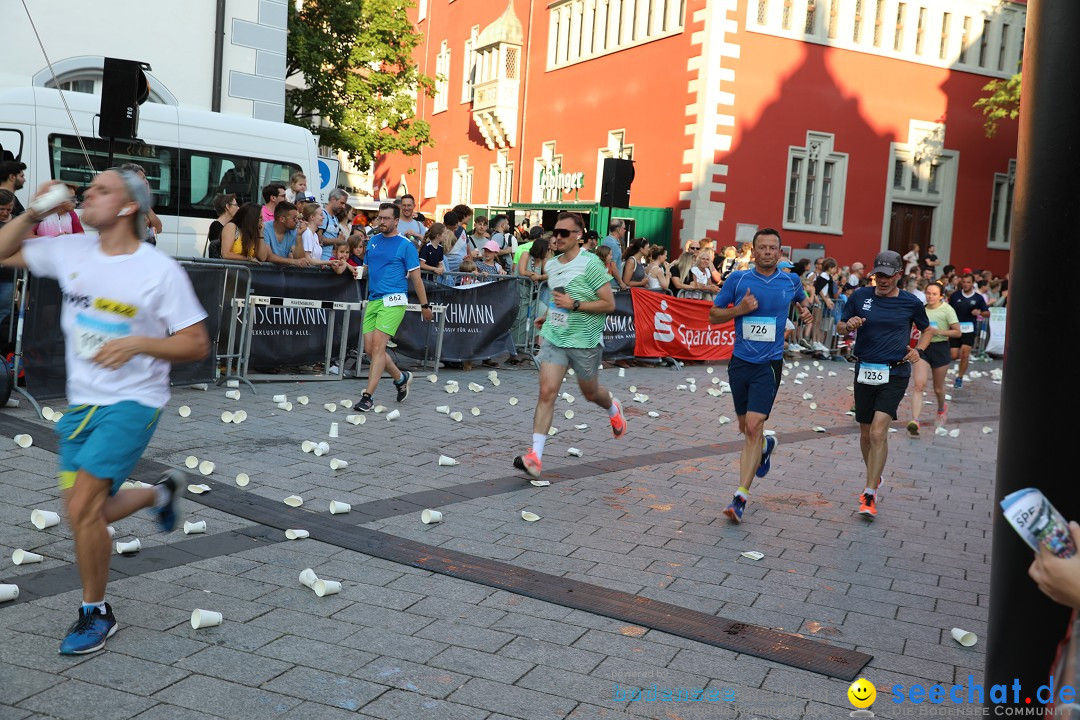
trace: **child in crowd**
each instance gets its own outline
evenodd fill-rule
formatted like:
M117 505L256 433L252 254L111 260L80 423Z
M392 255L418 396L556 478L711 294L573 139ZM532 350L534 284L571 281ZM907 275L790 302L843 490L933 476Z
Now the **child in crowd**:
M321 221L322 207L317 203L308 203L301 214L305 225L301 238L304 251L308 258L315 259L322 259L322 248L316 231Z
M304 195L307 191L307 178L302 172L296 172L290 178L289 186L286 190L286 200L291 203L295 204L297 194Z
M472 276L464 276L460 278L459 285L469 285L475 283L479 274L475 262L471 259L467 257L462 262L459 268L459 273L468 273Z
M347 247L348 251L347 263L353 267L358 267L363 265L364 256L366 252L367 236L363 229L355 226L354 230L349 239Z
M347 271L351 272L353 278L358 278L359 272L358 268L352 265L348 262L350 254L350 246L347 244L336 244L333 248L333 254L329 264L332 270L337 274L341 274Z

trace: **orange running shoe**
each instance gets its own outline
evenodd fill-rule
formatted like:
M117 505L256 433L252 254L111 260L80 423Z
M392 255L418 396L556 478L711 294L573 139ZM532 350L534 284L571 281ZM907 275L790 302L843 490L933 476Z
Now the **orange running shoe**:
M531 448L525 455L515 457L513 464L517 468L525 471L531 477L535 479L539 477L541 473L541 460Z
M864 492L860 497L860 505L858 513L872 520L872 519L876 518L877 513L876 502L876 495L872 495Z
M616 400L612 400L613 404L617 409L616 415L610 418L613 435L616 439L621 438L626 431L627 425L623 412L622 405Z

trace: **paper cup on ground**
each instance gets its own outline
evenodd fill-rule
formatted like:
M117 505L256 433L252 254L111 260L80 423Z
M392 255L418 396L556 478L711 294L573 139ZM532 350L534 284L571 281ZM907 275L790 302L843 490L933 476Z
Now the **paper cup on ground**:
M306 396L298 396L297 398L297 402L298 402L302 405L307 405L310 399Z
M183 418L188 418L191 414L191 407L183 405L178 408L179 415Z
M455 421L460 423L463 419L463 414L460 412L454 412L449 415Z
M440 455L438 462L438 465L443 466L454 466L460 464L457 460L451 457L443 455Z
M329 438L339 438L339 427L338 423L334 422L335 423L331 423L329 431Z
M301 529L287 529L285 533L287 540L295 540L308 538L310 535L309 531Z
M569 456L582 457L582 452L580 449L571 447L567 451Z
M240 384L239 379L231 379L226 382L228 388L239 388Z
M431 374L427 376L428 381L432 383L437 383L438 379L437 375L433 374Z
M53 408L46 406L41 408L41 415L43 419L51 421L53 417L54 413Z
M200 534L205 533L206 527L206 521L200 521L196 522L186 521L183 528L184 534L190 535L191 534Z
M307 568L300 573L299 578L299 582L303 585L310 588L319 579L312 568Z
M230 390L226 392L226 398L234 400L240 400L240 390Z
M336 403L328 403L324 404L324 409L325 409L330 412L336 412L337 407Z
M207 485L203 484L189 484L187 487L188 492L195 494L201 494L210 491L211 488Z
M244 473L238 473L235 479L236 485L240 487L246 487L250 482L250 478L248 474Z
M31 514L31 522L37 529L41 530L58 525L60 521L60 517L58 513L46 510L34 509Z
M312 452L317 446L317 443L310 441L303 441L301 446L304 453L308 453Z
M108 525L106 529L110 539L111 541L114 537L116 532L114 527Z
M446 414L448 415L450 412L450 406L444 406L438 406L434 409L437 413Z
M385 413L387 409L386 406L380 405L376 405L373 409L373 413L380 414Z
M470 413L474 416L479 416L481 411L478 407L474 407L470 409Z
M366 423L366 416L362 414L355 414L347 416L346 421L354 425L360 425Z
M510 397L508 403L512 406L516 406L518 403L518 398L514 397Z
M209 475L213 473L216 466L213 462L206 460L199 463L199 471L204 475Z
M54 412L52 419L53 423L58 423L62 418L64 414L61 412Z
M386 415L386 420L391 421L396 420L400 418L400 410L394 409Z
M541 518L538 515L529 511L521 511L521 516L523 520L530 522L534 522L539 520Z
M116 542L116 552L119 554L133 553L138 552L141 548L141 541L137 538L128 542Z
M546 487L550 485L550 481L545 480L541 480L533 479L535 480L530 480L530 484L537 487Z
M19 434L14 436L14 440L17 445L22 448L29 448L33 443L32 437L28 434Z
M421 514L421 519L424 524L433 524L441 522L443 517L442 512L430 509L424 509Z
M193 456L188 456L185 460L185 466L190 469L193 469L197 467L199 463L198 457L191 455Z
M0 584L0 602L7 602L18 598L19 594L19 589L17 585L11 584Z
M978 639L975 633L958 628L952 628L951 633L953 639L963 646L966 647L971 647L975 645Z
M349 463L346 461L336 458L335 458L330 461L330 465L331 469L336 470L344 469L348 467Z
M272 401L276 403L283 403L287 401L287 395L283 394L273 395Z
M12 555L12 562L16 565L28 564L41 562L43 559L42 555L26 551L20 548L15 550Z
M302 497L296 495L292 495L285 498L283 502L288 506L296 508L300 507L303 503Z
M190 622L193 629L198 629L219 626L223 620L222 614L214 611L199 609L193 611Z
M344 399L339 401L340 406L346 409L351 409L353 406L353 402L348 399Z
M351 505L347 503L336 501L331 501L329 506L330 514L343 514L351 511Z
M315 582L312 587L318 597L322 597L339 593L342 587L340 582L323 580L320 579Z
M232 423L234 415L231 411L226 411L221 414L221 421L224 423Z
M233 413L232 422L235 424L239 424L245 421L248 417L247 412L243 410L240 410Z

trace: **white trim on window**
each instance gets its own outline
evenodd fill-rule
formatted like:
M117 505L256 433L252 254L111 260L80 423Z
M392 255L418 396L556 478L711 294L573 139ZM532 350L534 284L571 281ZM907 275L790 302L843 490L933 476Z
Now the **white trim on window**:
M425 174L423 190L423 195L424 199L437 197L438 193L439 177L439 172L438 161L427 163L425 167Z
M809 131L806 137L806 147L789 146L784 201L784 215L783 228L840 235L843 231L843 215L848 154L834 152L834 138L832 134Z
M556 153L556 141L543 142L542 149L542 155L534 160L533 183L533 202L559 202L563 199L560 190L548 183L541 183L542 177L545 173L557 173L561 170L563 155Z
M465 43L463 58L463 73L461 103L471 103L474 98L475 86L478 80L478 56L476 52L476 47L480 30L480 25L473 25L470 31L470 37Z
M472 195L474 176L474 169L469 163L469 155L460 155L452 176L451 204L456 205L461 204L472 205Z
M966 71L993 77L1009 77L1019 70L1023 42L1022 33L1015 29L1024 27L1027 6L1007 0L751 0L746 4L745 27L750 31L894 58L917 63Z
M549 19L547 69L552 70L683 33L686 12L685 0L557 0L548 6Z
M1007 173L994 173L994 179L993 192L991 200L987 248L996 249L1011 249L1011 227L1016 166L1016 159L1010 159Z
M440 49L436 58L435 79L435 88L436 92L433 103L433 114L448 110L449 81L451 66L451 52L447 40L443 40L440 45Z
M489 189L488 204L494 206L507 206L511 202L514 170L514 163L509 160L509 149L501 149L497 151L496 162L491 164L489 178Z

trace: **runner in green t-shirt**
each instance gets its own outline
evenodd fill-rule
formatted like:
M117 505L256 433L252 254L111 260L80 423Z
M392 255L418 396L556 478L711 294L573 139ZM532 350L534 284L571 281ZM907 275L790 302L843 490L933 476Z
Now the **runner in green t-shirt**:
M945 398L945 382L947 370L952 360L948 351L950 338L959 338L961 334L960 324L954 308L944 300L942 286L936 283L931 283L925 288L926 302L926 313L931 325L924 332L934 335L929 345L920 355L920 360L913 366L913 377L914 385L911 395L912 418L906 426L910 435L918 437L920 427L920 415L923 403L924 389L929 375L933 376L933 386L937 400L937 413L935 419L935 427L943 427L946 421L948 405Z
M514 465L535 479L540 475L542 454L551 424L555 402L568 367L573 368L585 399L607 410L615 439L626 432L626 423L620 403L597 381L603 348L601 342L606 315L616 307L605 268L594 254L581 251L580 240L584 231L584 224L579 213L561 212L553 232L552 245L557 254L545 266L553 296L547 314L535 320L543 342L537 360L540 366L540 393L534 416L533 443L530 451L514 459Z

